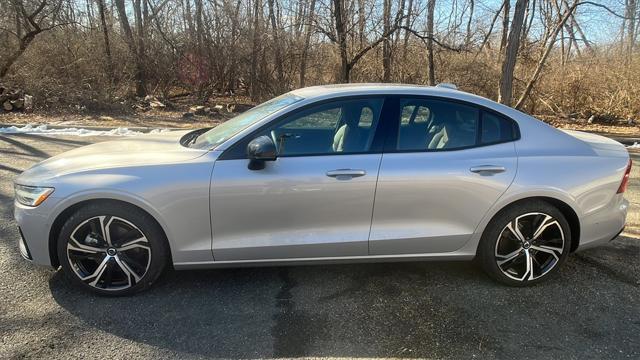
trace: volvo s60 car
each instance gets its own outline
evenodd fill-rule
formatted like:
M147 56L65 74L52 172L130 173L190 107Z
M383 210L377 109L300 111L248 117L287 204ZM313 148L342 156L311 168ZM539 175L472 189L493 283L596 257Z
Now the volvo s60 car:
M101 294L122 295L146 289L170 266L179 269L369 261L470 260L475 258L492 278L508 285L521 286L537 283L554 275L570 253L608 242L617 236L624 227L628 203L623 197L632 164L624 146L601 136L571 131L561 131L523 113L481 97L446 87L363 84L304 88L279 96L211 129L150 135L89 145L55 156L28 169L15 180L15 217L20 229L19 247L23 256L37 264L59 267L77 284Z

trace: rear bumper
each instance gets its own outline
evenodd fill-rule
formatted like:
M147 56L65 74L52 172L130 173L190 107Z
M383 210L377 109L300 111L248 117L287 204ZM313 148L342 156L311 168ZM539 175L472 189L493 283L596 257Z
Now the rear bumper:
M613 197L611 202L606 206L593 213L583 217L582 221L580 241L578 251L605 244L613 240L621 233L625 226L629 202L624 198L622 194L618 194Z

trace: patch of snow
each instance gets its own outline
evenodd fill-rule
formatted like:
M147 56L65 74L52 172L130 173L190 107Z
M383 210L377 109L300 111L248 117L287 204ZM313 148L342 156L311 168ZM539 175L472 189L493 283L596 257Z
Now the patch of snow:
M633 143L635 144L627 146L627 148L640 148L640 143L636 142Z
M95 130L79 128L64 128L60 129L54 128L50 129L45 125L34 126L30 124L22 127L13 126L0 128L0 134L35 134L58 135L87 136L135 136L145 134L143 132L131 130L125 127L120 127L109 130ZM169 131L168 129L154 129L149 132L149 134L154 134L163 133Z

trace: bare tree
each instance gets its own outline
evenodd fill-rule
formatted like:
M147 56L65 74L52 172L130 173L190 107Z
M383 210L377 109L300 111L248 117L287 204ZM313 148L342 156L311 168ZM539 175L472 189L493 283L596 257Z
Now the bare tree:
M484 38L477 52L478 55L483 49L489 40L491 36L496 22L505 5L505 4L504 0L501 4L501 6L496 12L493 17L488 30L484 37Z
M62 24L56 21L60 1L53 3L52 6L47 6L47 0L42 0L36 7L31 10L27 10L22 0L11 0L16 12L16 24L17 30L15 34L18 39L18 47L9 53L0 65L0 79L5 77L14 63L26 50L35 38L41 33L52 29Z
M524 19L524 15L527 5L527 0L517 0L515 6L513 19L511 24L503 59L499 90L498 101L503 104L510 106L512 99L513 83L514 71L520 43L520 35Z
M472 33L471 26L473 18L474 12L475 1L473 0L469 0L470 11L468 20L467 24L465 42L465 46L469 46L471 39Z
M391 45L390 41L389 36L385 36L383 42L383 82L389 82L391 79ZM391 25L391 0L384 0L383 5L383 30L385 34L390 33Z
M338 43L341 64L340 69L340 81L345 82L349 82L351 67L352 67L348 60L347 45L347 30L345 25L344 8L344 0L333 0L333 12L335 24L336 35L334 38L333 34L327 34L331 38Z
M433 39L434 33L434 20L435 0L428 0L427 11L427 37L426 41L428 62L428 84L432 86L436 85L435 76L434 49L434 43Z
M253 0L253 33L251 56L250 85L250 95L252 100L255 101L259 98L261 94L259 90L258 79L258 59L260 55L261 47L260 41L261 33L261 24L262 4L261 0Z
M114 0L118 13L121 26L125 36L125 40L131 53L133 54L135 63L135 71L136 95L141 97L146 95L146 81L144 71L143 59L136 44L126 12L124 0Z
M636 4L636 0L627 0L626 13L627 23L626 50L627 55L627 59L630 60L633 53L634 48L636 39Z
M515 106L516 109L520 109L529 95L533 87L538 80L543 66L552 50L558 34L567 22L567 21L572 15L576 8L580 4L580 0L578 0L568 8L558 21L550 36L544 52L539 60L535 70L529 81L527 83L523 92Z
M104 0L96 0L100 21L103 36L105 57L106 57L106 72L109 79L113 82L113 62L111 53L111 49L109 37L109 31L106 20L105 9L105 5Z
M269 14L269 18L271 23L272 31L273 43L275 58L275 63L277 78L276 88L278 93L282 92L284 83L283 58L282 59L281 46L279 36L279 29L276 21L276 17L274 9L274 0L267 0L268 4Z
M305 87L305 80L308 54L312 32L312 22L314 21L315 13L315 8L316 0L311 0L309 6L309 10L307 22L305 28L304 41L301 59L300 63L299 78L299 87Z
M510 4L510 0L503 0L503 5L502 7L503 11L502 34L500 45L500 52L502 52L507 44L508 37L509 31L510 9L511 9Z

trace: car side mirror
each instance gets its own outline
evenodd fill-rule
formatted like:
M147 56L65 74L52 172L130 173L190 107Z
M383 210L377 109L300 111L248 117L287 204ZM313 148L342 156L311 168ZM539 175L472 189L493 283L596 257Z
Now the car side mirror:
M264 168L266 161L273 161L277 159L277 148L271 137L264 135L256 138L249 142L247 146L247 154L250 161L249 166L249 170L260 170Z

